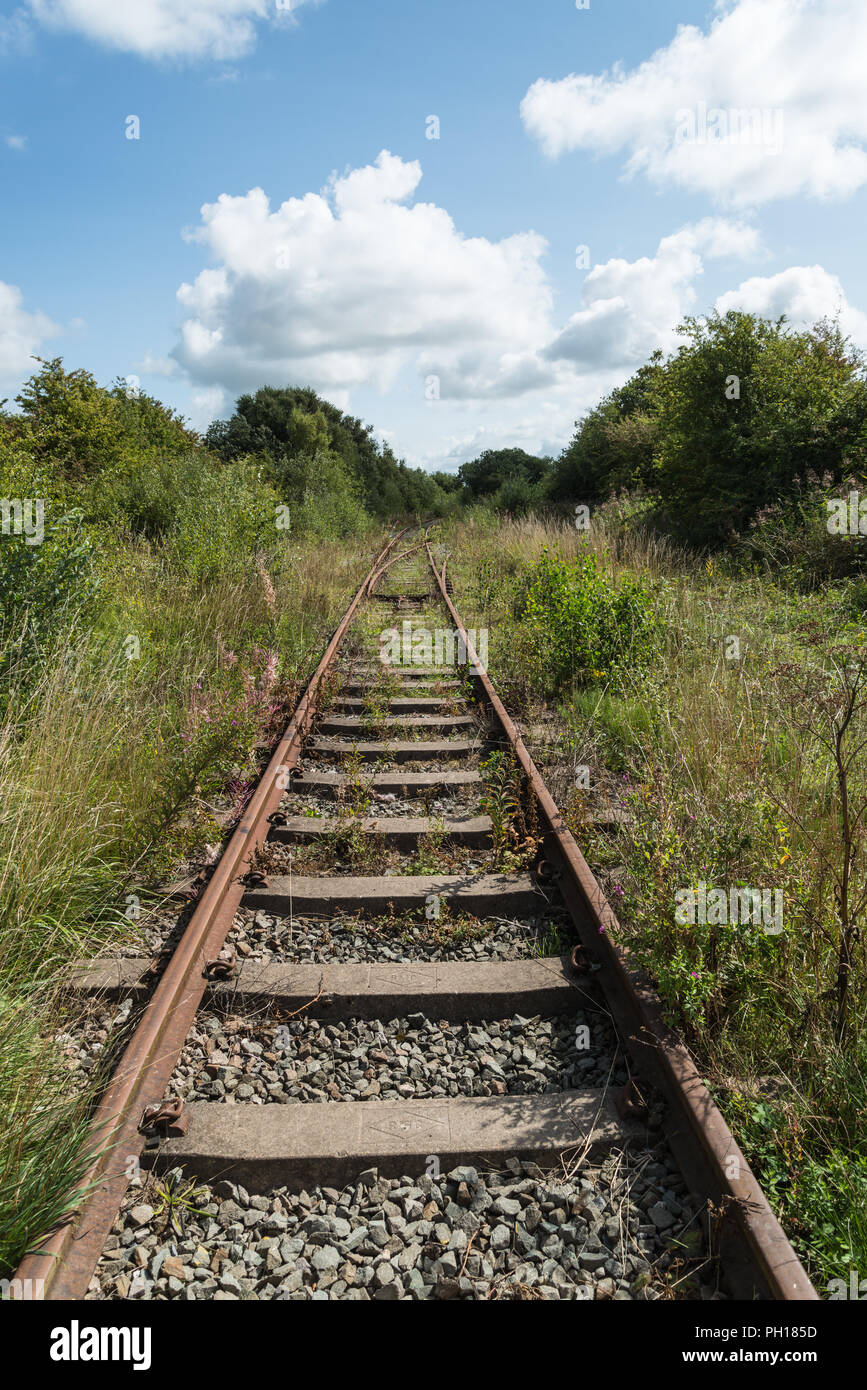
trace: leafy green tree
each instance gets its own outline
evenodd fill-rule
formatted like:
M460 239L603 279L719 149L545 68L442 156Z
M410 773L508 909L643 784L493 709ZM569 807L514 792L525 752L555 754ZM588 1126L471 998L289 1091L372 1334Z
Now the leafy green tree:
M660 351L655 351L648 363L643 366L622 386L611 392L577 424L575 435L554 466L548 493L555 500L599 502L621 489L649 488L653 484L655 447L659 436L655 406L658 390L665 371Z
M505 483L518 479L530 488L542 483L550 473L551 459L533 456L520 448L488 449L476 458L463 464L458 471L458 476L470 501L494 496Z
M60 357L49 360L37 359L42 369L30 377L15 400L32 429L33 452L36 460L49 462L58 473L72 480L79 481L114 464L122 451L124 431L116 404L90 373L82 369L65 372Z
M522 514L530 507L534 498L534 489L525 477L514 475L502 483L494 495L494 503L498 510Z
M437 508L444 500L436 484L420 470L410 469L396 459L389 446L376 443L371 426L345 414L310 388L288 387L262 387L253 395L240 396L231 420L214 422L205 435L206 445L225 461L256 453L271 460L277 476L285 476L286 462L296 455L314 457L327 452L339 460L346 473L357 482L364 507L372 514L383 517Z
M459 473L448 473L444 471L436 471L429 475L432 480L446 496L457 496L462 490L463 485Z
M188 427L180 414L144 392L131 392L124 381L118 380L108 392L115 405L124 433L124 453L127 458L137 453L146 457L170 459L181 458L200 445L200 436Z
M314 394L294 390L263 387L254 396L244 395L237 400L235 413L229 421L218 421L211 425L205 437L206 444L217 454L227 460L250 454L266 454L275 459L282 459L298 453L315 453L318 448L328 448L332 442L329 423Z
M822 323L809 331L791 332L782 318L773 323L748 313L733 311L699 320L690 318L680 327L687 340L666 366L658 394L657 487L671 526L688 540L703 545L721 545L741 532L760 509L777 499L798 496L813 475L835 481L863 467L867 453L867 391L862 360L834 324Z
M147 394L132 395L121 381L109 390L100 387L93 376L83 369L64 371L62 358L47 360L37 358L41 369L31 376L15 400L21 409L20 426L26 430L32 458L57 479L79 484L114 471L132 468L148 458L179 458L197 445L199 437L185 427L182 417Z
M281 461L276 470L277 488L282 499L289 507L292 529L327 537L349 535L362 528L367 518L362 501L360 484L341 459L326 447L312 452L299 453Z

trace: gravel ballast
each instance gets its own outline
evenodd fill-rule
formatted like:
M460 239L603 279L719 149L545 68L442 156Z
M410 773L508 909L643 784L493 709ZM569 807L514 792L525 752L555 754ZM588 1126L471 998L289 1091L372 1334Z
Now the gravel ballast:
M64 1030L56 1032L51 1036L69 1073L69 1090L84 1091L104 1067L112 1049L117 1049L128 1025L134 1005L130 997L121 1003L109 1005L97 998L86 1001Z
M177 1193L173 1206L182 1234L172 1228L164 1196L166 1180L150 1179L116 1221L87 1297L116 1299L381 1301L441 1299L646 1300L673 1295L714 1299L713 1266L702 1261L694 1214L670 1157L664 1152L609 1156L600 1169L583 1164L568 1175L544 1175L537 1165L510 1159L506 1172L486 1173L467 1165L438 1177L435 1157L431 1159L432 1174L385 1179L373 1168L341 1191L332 1188L252 1194L228 1180L195 1188L176 1170L167 1180ZM682 1262L685 1249L696 1271L689 1283Z
M377 793L370 782L362 779L360 785L361 797L369 802L362 814L362 818L399 818L428 816L434 819L460 818L469 814L481 814L478 786L465 787L450 796L436 795L433 788L425 796L403 797L395 793ZM341 802L350 810L353 805L352 789L343 796L326 797L309 792L287 795L281 802L280 810L290 816L311 814L312 821L319 818L332 820L340 814ZM330 766L321 771L341 771ZM318 817L310 813L318 812Z
M459 1024L439 1023L419 1013L386 1022L351 1019L346 1022L292 1019L281 1025L259 1025L256 1021L201 1013L191 1031L169 1087L171 1092L192 1100L258 1104L374 1100L416 1100L436 1097L552 1094L569 1088L624 1084L628 1078L621 1058L615 1060L616 1039L604 1014L578 1014L550 1019L516 1017L498 1021Z
M413 922L405 916L400 923L383 924L356 918L339 917L325 921L300 918L277 917L260 910L243 909L236 918L228 938L243 956L259 961L273 961L278 963L387 962L443 961L519 960L541 954L559 954L547 919L532 920L490 919L455 929L444 923Z
M333 1017L343 1011L365 1012L364 991L328 994L330 970L311 970L301 995L231 994L231 982L205 997L165 1093L199 1105L190 1122L228 1131L282 1129L277 1148L283 1157L286 1134L329 1123L366 1125L378 1138L355 1158L337 1141L330 1148L345 1160L332 1178L352 1177L355 1166L377 1162L391 1175L401 1163L427 1170L394 1178L371 1167L342 1188L324 1185L298 1191L300 1181L324 1178L323 1166L270 1168L257 1153L258 1184L304 1170L293 1186L253 1191L235 1182L223 1146L207 1171L221 1175L207 1184L179 1167L162 1176L138 1170L87 1291L89 1299L214 1301L635 1300L718 1298L715 1263L704 1255L699 1216L651 1110L646 1126L613 1127L622 1151L600 1159L600 1145L575 1148L549 1173L516 1155L546 1152L553 1164L564 1140L522 1144L515 1115L544 1111L572 1091L571 1106L599 1104L630 1078L625 1054L591 977L556 995L558 1013L450 1023L436 1014L542 1007L538 993L500 990L476 1004L468 984L450 994L451 1005L404 981L409 971L375 971L379 1018ZM327 725L350 715L324 701L327 719L305 746L298 767L305 774L340 773L347 785L308 791L293 781L280 804L284 814L336 817L354 804L364 818L427 817L433 825L419 841L339 833L291 842L272 838L249 866L292 884L272 884L273 908L241 907L226 938L244 972L248 963L299 965L509 962L569 952L575 932L553 884L531 898L508 886L473 898L477 911L527 910L533 917L476 919L454 907L428 919L417 884L410 911L395 913L394 890L380 886L376 894L295 886L299 877L395 878L439 872L466 877L493 872L488 848L440 839L437 821L480 811L485 800L479 780L463 787L442 776L418 790L396 774L477 772L487 747L485 722L437 731L433 725L382 725L387 698L431 693L436 682L410 687L389 678L351 713L363 721L329 733ZM487 1115L515 1107L505 1145L488 1143L490 1170L471 1154L485 1146L474 1125L466 1148L449 1133L450 1160L423 1153L432 1139L414 1145L414 1157L394 1157L377 1135L412 1123L414 1110L439 1112L454 1097L456 1109ZM86 1079L138 1003L107 1011L102 1000L80 1038L73 1026L63 1039L74 1081ZM154 951L173 938L193 907L177 899L200 889L205 874L191 874L139 933ZM399 616L370 612L354 625L349 645L376 654L381 625L400 626ZM367 1103L363 1111L237 1112L241 1106ZM335 689L367 681L345 649ZM342 916L277 916L293 905L336 913L343 898ZM151 1135L142 1162L175 1162ZM371 777L384 772L393 792L375 792ZM431 615L413 614L415 625L444 625ZM518 874L525 861L514 854L503 872ZM218 850L206 846L209 868Z

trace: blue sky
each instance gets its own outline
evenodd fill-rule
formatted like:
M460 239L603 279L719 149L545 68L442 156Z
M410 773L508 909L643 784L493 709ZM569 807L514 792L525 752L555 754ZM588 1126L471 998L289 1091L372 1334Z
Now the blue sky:
M375 426L410 462L452 468L482 448L509 442L552 453L568 440L574 419L658 347L670 350L681 315L732 306L788 315L798 324L835 311L853 337L867 347L867 288L862 253L867 167L867 105L862 98L867 22L863 0L596 0L580 11L572 0L442 0L435 7L395 0L307 0L290 11L266 0L26 0L0 7L0 395L15 395L37 353L90 369L102 382L129 375L203 427L255 384L308 383ZM764 112L764 124L738 129L734 111ZM140 139L125 138L130 115L140 120ZM426 138L431 115L439 120L439 139ZM576 265L576 247L588 246L587 264Z

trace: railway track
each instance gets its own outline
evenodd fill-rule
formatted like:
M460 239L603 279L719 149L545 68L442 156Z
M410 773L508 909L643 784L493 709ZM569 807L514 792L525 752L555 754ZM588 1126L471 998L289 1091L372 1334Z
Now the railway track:
M71 986L110 1018L121 1004L128 1039L94 1118L92 1188L77 1216L23 1260L16 1278L46 1299L673 1299L815 1300L816 1294L684 1048L665 1026L652 993L618 945L615 919L498 697L450 597L445 562L439 570L428 542L392 538L356 594L176 946L157 960L124 955L83 963Z

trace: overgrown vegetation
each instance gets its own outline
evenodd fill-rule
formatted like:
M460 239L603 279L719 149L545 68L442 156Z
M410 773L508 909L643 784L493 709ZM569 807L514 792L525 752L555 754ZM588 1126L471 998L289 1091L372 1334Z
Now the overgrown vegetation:
M776 569L782 562L802 588L864 570L864 547L856 543L867 531L867 506L861 511L864 527L829 529L829 505L854 492L867 499L867 379L863 354L846 339L836 323L823 321L802 332L743 311L688 319L680 326L681 346L666 359L658 350L626 383L610 392L577 423L573 438L555 461L533 459L519 450L489 451L459 469L460 500L519 515L541 509L558 516L582 504L592 510L617 497L632 529L651 531L704 553L727 552L740 566Z
M253 395L240 396L232 419L214 423L207 432L206 445L227 463L244 458L255 460L286 497L292 497L305 527L317 529L322 512L345 534L354 529L363 513L380 518L406 514L441 515L448 509L447 495L432 476L398 461L389 446L376 443L372 427L348 416L310 389L263 387Z
M492 826L491 868L497 872L510 871L521 867L535 855L541 842L535 801L527 800L524 776L512 751L495 749L481 762L479 767L483 788L480 804L481 810L490 817Z
M656 630L647 589L640 579L624 573L616 584L589 550L570 560L545 549L526 579L526 590L519 604L521 621L530 638L534 680L539 688L555 692L569 681L579 685L607 677L617 685L624 669L648 663Z
M137 938L141 910L178 866L211 863L258 777L264 753L313 665L381 533L362 503L360 483L325 506L338 458L327 446L304 456L214 455L175 414L151 398L99 387L87 372L65 370L59 360L43 363L18 398L19 413L0 413L0 497L6 499L0 543L0 780L0 1072L7 1081L0 1090L0 1276L18 1259L27 1240L52 1224L75 1189L89 1086L69 1086L67 1063L54 1049L58 983L68 962ZM290 489L302 474L307 480L301 501Z
M466 622L489 629L489 664L494 681L525 726L532 749L621 922L622 937L654 979L669 1017L685 1037L819 1289L867 1264L867 974L863 944L867 853L867 721L863 689L867 635L856 579L847 576L804 593L800 575L782 567L774 574L693 556L632 523L631 511L614 502L596 509L588 532L552 519L505 520L476 508L473 527L446 532L457 605ZM640 585L643 622L635 655L613 664L589 655L599 630L592 605L563 641L566 655L584 653L554 681L558 635L563 629L561 585L574 583L582 595L585 573L603 587L605 623L623 586ZM769 920L678 919L679 893L756 889L781 894L781 931ZM594 815L616 813L615 828L594 826ZM544 660L531 659L541 642L547 643ZM631 619L618 641L632 637Z
M253 786L263 754L389 517L442 515L458 605L468 625L489 630L488 662L503 698L524 720L553 788L619 916L624 939L654 979L669 1016L687 1040L819 1287L867 1265L867 1047L864 917L867 891L867 564L867 382L862 358L830 323L802 332L740 312L685 323L680 347L666 360L658 353L586 415L557 461L513 449L488 450L452 475L409 470L360 423L305 388L262 388L201 439L159 402L46 361L20 394L17 414L0 412L0 590L0 1071L1 1275L33 1235L58 1217L80 1177L87 1087L70 1088L54 1045L57 983L67 962L136 935L135 903L179 864L209 862ZM516 770L497 753L484 764L484 803L495 824L494 866L505 869L533 853L534 824L516 824ZM752 890L782 895L782 931L764 921L678 916L679 895ZM357 760L338 833L350 858L363 853L356 821L370 807L369 768ZM361 709L365 729L381 729L390 690L385 684ZM419 846L417 865L438 861L438 831ZM9 500L37 498L45 516L26 515ZM594 826L595 813L614 810L615 831Z

